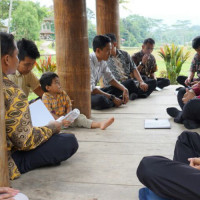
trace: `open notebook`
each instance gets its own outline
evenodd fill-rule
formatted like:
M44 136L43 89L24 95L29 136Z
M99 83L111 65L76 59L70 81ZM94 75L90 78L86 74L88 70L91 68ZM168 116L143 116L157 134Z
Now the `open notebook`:
M145 129L170 129L171 127L170 123L168 119L160 119L154 118L156 119L147 119L146 118L145 123L144 125Z

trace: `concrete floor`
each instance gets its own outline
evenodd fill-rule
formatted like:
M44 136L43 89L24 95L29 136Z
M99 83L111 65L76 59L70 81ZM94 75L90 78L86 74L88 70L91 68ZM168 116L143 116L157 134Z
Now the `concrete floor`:
M69 129L67 133L74 133L78 139L80 147L77 153L71 158L57 167L49 167L35 170L23 175L18 179L12 182L12 186L19 189L29 196L30 200L138 200L138 189L142 187L136 176L136 170L139 163L143 156L152 155L160 155L172 158L175 143L177 137L185 128L179 124L175 124L171 118L166 114L166 108L172 106L178 106L174 91L177 86L170 86L159 92L154 92L148 99L139 99L131 102L121 107L103 111L92 111L92 116L94 120L101 120L113 116L115 117L115 123L105 131L98 130L78 129ZM144 129L144 118L170 118L171 129L147 130Z

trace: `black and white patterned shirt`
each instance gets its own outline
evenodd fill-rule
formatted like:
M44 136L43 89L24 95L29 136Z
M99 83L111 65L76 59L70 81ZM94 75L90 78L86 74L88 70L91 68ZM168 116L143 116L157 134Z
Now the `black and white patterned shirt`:
M200 77L200 55L197 53L196 53L192 61L190 69L191 72L197 72L197 75L199 79Z
M117 49L117 53L116 57L112 56L108 59L107 64L110 70L114 76L116 80L121 82L126 80L130 78L130 74L136 69L136 66L134 62L132 62L132 61L129 54L126 51L120 50ZM105 77L103 81L105 87L108 86L109 86L109 84L106 80Z

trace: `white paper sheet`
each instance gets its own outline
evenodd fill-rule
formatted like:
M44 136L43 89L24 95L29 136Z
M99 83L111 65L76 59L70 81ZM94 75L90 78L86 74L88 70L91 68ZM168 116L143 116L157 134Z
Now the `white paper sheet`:
M146 119L145 122L145 129L169 129L171 128L170 123L168 119Z
M46 107L41 100L37 100L37 101L31 104L30 104L29 108L30 108L31 117L33 126L39 127L47 125L50 121L54 121L54 119L50 112L49 111Z

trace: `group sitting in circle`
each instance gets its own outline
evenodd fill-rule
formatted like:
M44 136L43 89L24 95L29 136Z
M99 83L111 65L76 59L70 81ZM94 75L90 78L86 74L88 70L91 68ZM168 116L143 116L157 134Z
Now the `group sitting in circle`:
M66 120L56 121L59 117L69 113L72 109L72 102L67 92L62 89L58 74L51 72L45 72L39 80L32 71L36 60L41 56L34 42L23 38L16 43L12 34L0 32L1 44L1 63L3 75L3 86L5 106L6 136L7 140L9 176L12 181L17 178L22 174L40 167L47 166L55 166L66 160L75 154L78 149L78 142L74 134L62 133L62 127L66 128L70 127L97 128L104 130L114 122L114 117L101 121L94 121L81 114L75 121L71 122ZM114 34L110 33L103 35L97 35L93 40L93 53L90 54L90 70L91 108L98 110L108 109L114 107L119 107L123 104L127 104L130 99L132 101L138 98L148 98L157 86L162 89L170 84L169 79L156 77L155 73L158 69L155 58L152 54L154 49L155 41L151 38L145 39L140 51L131 56L125 51L117 48L117 40ZM197 133L193 132L184 131L178 138L175 149L173 160L158 156L147 157L143 158L137 170L137 174L140 181L147 187L140 191L140 196L141 200L146 195L157 195L160 199L196 200L200 198L200 193L198 189L198 176L200 173L200 137ZM200 80L194 78L195 72L200 75L200 37L196 37L193 41L193 47L197 53L192 62L189 77L178 77L177 81L184 86L178 90L178 102L182 110L181 112L176 108L167 108L167 113L178 123L183 123L187 129L200 128L200 118L198 115L198 109L200 94ZM28 98L30 91L32 91L41 98L44 104L52 115L55 120L42 127L33 127L31 120ZM12 198L17 195L18 191L10 188L0 188L0 199ZM104 86L100 89L97 85L102 77Z

